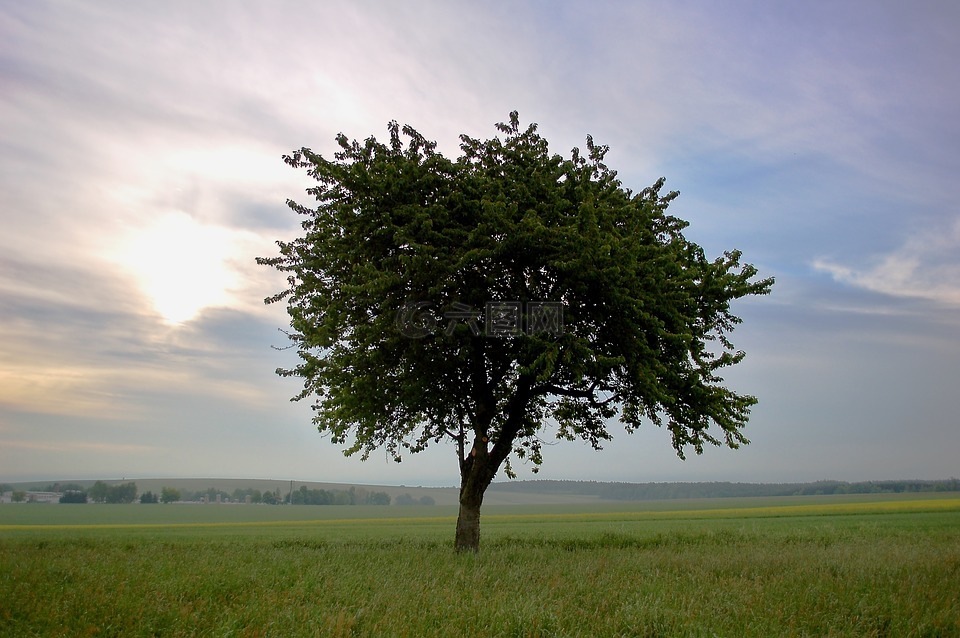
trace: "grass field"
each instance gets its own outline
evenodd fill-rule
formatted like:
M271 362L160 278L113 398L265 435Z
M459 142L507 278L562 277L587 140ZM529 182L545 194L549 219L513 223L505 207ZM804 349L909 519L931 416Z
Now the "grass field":
M117 505L0 505L0 636L960 636L960 494L912 496L807 497L538 506L491 507L485 510L481 554L457 556L451 551L455 510L445 507Z

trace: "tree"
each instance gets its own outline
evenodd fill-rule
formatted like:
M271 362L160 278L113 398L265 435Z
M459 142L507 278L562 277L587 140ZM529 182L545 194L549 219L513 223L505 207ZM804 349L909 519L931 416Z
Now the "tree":
M87 492L89 499L95 501L93 502L101 503L106 500L110 487L102 481L96 481L95 483Z
M159 503L159 495L154 494L151 490L141 494L139 500L141 504L155 504Z
M108 486L105 499L107 503L133 503L137 496L137 488L135 482L129 482L118 485Z
M371 492L367 497L365 504L370 505L391 505L391 498L386 492Z
M387 145L371 137L362 143L337 135L338 150L331 161L305 147L283 158L288 165L306 171L318 184L307 191L316 201L315 209L289 200L287 205L302 217L303 236L278 243L279 255L257 261L287 274L288 287L265 302L285 302L300 363L277 374L302 378L304 387L294 400L312 399L317 429L364 460L381 447L397 460L443 440L455 443L461 480L455 548L477 551L483 494L501 468L512 477L511 456L541 465L542 435L585 440L598 450L611 436L607 422L617 416L630 433L647 420L670 431L674 449L681 459L690 447L699 455L707 443L735 448L748 442L741 432L756 398L724 388L718 371L743 359L728 337L740 319L729 310L733 299L769 293L773 279L755 279L758 271L733 250L712 261L682 233L687 223L665 213L676 192L662 194L664 179L634 194L603 162L608 149L587 136L585 156L576 148L569 159L550 153L535 124L521 130L516 111L497 128L504 137L481 140L461 135L461 157L450 161L416 130L390 122Z
M84 504L88 502L88 497L85 491L81 490L68 490L63 493L59 500L59 503L64 504Z
M179 501L181 500L181 491L178 489L170 487L163 487L161 490L160 499L162 503L166 504Z
M135 482L130 482L118 485L108 485L101 481L97 481L87 492L89 499L99 503L131 503L136 499L137 493L137 488Z

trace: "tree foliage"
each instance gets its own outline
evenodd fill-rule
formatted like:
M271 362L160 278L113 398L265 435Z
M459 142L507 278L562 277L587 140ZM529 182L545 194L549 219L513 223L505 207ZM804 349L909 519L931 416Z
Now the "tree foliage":
M461 475L461 519L466 497L478 527L483 492L511 456L541 465L543 436L585 440L597 449L610 438L609 421L617 417L630 433L647 421L669 429L676 454L701 453L707 443L735 448L748 441L741 432L755 398L723 387L720 371L745 357L728 339L740 319L730 311L733 299L770 292L773 279L756 279L757 271L734 249L713 260L682 234L687 223L665 212L677 192L663 192L664 179L636 193L624 187L604 161L608 149L587 137L585 155L575 148L568 159L552 153L534 124L522 130L516 113L497 127L502 136L484 140L461 135L461 157L451 161L412 127L389 123L387 144L370 137L361 143L339 134L333 160L305 148L283 158L290 166L306 171L318 184L307 191L316 200L314 207L287 201L302 218L303 235L279 244L279 256L257 259L287 274L289 287L265 301L286 303L300 364L277 373L303 379L303 389L294 399L313 401L315 425L349 453L365 458L381 447L396 459L446 439L456 443ZM515 312L518 330L491 335L489 302L507 302ZM562 331L532 329L536 304L545 302L562 311Z
M130 482L117 485L109 485L101 481L97 481L87 492L89 499L99 503L132 503L137 497L137 488L135 482Z
M82 490L68 490L63 493L59 500L59 503L64 504L84 504L88 502L87 494Z
M265 504L272 505L276 505L282 503L282 500L278 490L274 490L273 492L267 491L262 494L262 498L261 502Z

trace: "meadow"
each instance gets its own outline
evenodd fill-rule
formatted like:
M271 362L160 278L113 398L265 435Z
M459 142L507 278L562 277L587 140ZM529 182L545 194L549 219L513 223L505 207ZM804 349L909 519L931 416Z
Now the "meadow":
M0 505L0 636L960 636L960 494L843 496L486 507L479 555L457 555L451 550L455 513L450 507L115 505Z

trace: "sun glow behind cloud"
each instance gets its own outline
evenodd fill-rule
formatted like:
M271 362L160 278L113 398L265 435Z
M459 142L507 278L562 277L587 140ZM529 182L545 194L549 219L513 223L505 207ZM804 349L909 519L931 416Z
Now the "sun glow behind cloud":
M182 211L173 211L163 215L147 226L132 232L123 241L114 258L134 279L142 292L150 301L154 310L168 325L178 325L194 319L204 308L230 306L233 300L231 291L238 287L238 276L229 266L229 261L238 241L238 232L227 228L203 224Z
M282 210L283 193L293 192L291 172L280 160L276 149L225 144L215 137L184 151L158 140L150 140L152 162L138 161L124 165L118 158L130 156L118 150L113 158L120 184L106 188L106 205L118 214L107 223L111 231L90 241L94 248L125 281L136 289L138 298L150 304L149 313L160 317L167 326L180 326L195 319L207 308L231 308L254 314L263 311L262 298L276 291L276 275L256 266L253 257L275 253L274 242L280 232L274 227L264 229L236 223L237 210Z
M229 301L228 290L233 284L233 277L224 264L225 250L229 242L229 234L226 230L202 225L185 213L176 212L164 216L132 238L127 248L125 259L142 290L150 299L155 310L170 324L179 324L192 319L205 307L224 305Z

